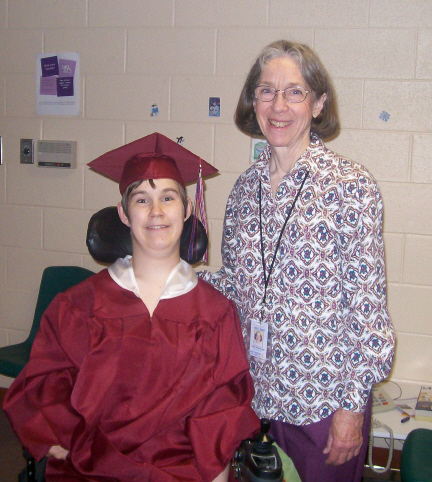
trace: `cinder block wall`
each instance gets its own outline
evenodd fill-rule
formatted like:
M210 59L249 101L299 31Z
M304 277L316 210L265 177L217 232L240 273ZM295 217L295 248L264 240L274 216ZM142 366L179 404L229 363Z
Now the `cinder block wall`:
M3 138L3 163L0 167L0 346L22 341L29 331L42 270L49 265L73 264L100 271L88 253L84 242L88 220L96 210L118 203L118 186L87 169L86 163L106 151L158 130L172 139L183 136L185 146L220 168L220 176L208 181L206 195L210 225L210 270L221 265L220 242L226 198L237 176L250 165L250 139L236 130L232 118L239 92L252 61L265 44L282 37L309 44L320 54L337 87L342 125L341 135L329 144L332 148L366 165L378 179L384 197L389 307L399 337L393 379L432 382L432 212L430 208L432 197L432 60L432 1L419 0L187 0L0 0L0 134ZM38 53L76 52L80 53L80 114L76 117L53 117L36 115L36 57ZM78 141L78 169L65 171L19 164L19 138ZM221 117L208 117L208 97L221 97ZM152 103L159 106L159 116L150 117ZM0 385L7 386L11 381L1 377Z

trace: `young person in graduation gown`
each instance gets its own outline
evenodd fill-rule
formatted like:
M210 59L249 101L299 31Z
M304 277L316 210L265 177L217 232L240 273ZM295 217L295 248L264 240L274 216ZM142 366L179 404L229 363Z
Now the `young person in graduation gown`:
M229 462L240 442L259 430L259 421L249 405L254 391L235 305L205 282L197 278L192 267L180 258L179 251L183 223L191 213L191 201L186 197L184 180L179 172L201 160L182 147L164 138L165 149L147 137L100 157L102 166L106 163L108 176L113 156L119 173L122 201L118 206L119 217L131 230L133 256L117 260L113 265L56 297L45 313L27 365L8 390L4 403L4 409L25 449L38 460L47 455L46 481L153 481L157 482L188 481L228 481ZM176 159L165 155L175 153Z

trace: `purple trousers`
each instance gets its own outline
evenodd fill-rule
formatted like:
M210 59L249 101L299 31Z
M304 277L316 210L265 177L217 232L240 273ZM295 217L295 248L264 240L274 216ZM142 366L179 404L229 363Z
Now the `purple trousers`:
M363 443L359 455L344 464L337 466L324 464L329 454L322 453L327 443L329 429L334 415L314 424L299 426L273 420L271 422L270 432L280 447L292 460L297 470L302 482L361 482L363 470L367 454L371 418L372 398L370 398L365 412L363 431Z

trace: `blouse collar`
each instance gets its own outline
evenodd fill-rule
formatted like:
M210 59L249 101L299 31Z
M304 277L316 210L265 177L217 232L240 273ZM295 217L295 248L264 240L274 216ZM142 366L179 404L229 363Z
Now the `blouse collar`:
M179 264L172 270L166 281L161 294L160 299L168 299L177 297L185 294L191 291L198 283L197 275L191 266L185 260L180 260ZM138 297L140 297L138 285L134 273L131 261L132 257L129 255L124 258L117 259L108 269L110 276L118 285L127 290L132 291Z
M322 141L315 133L311 133L310 138L310 143L304 152L296 162L290 173L290 176L297 177L299 171L306 170L313 173L316 169L315 157L321 155L324 145ZM271 155L271 147L269 144L262 152L259 157L257 163L261 162L261 175L263 180L269 182L270 178L269 171L269 163Z

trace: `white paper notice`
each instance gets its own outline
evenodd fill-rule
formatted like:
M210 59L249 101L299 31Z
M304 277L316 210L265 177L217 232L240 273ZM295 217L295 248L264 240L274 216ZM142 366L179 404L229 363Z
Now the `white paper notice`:
M38 54L37 58L36 75L36 88L37 110L37 115L67 115L71 116L79 114L79 53L53 53L51 54Z

